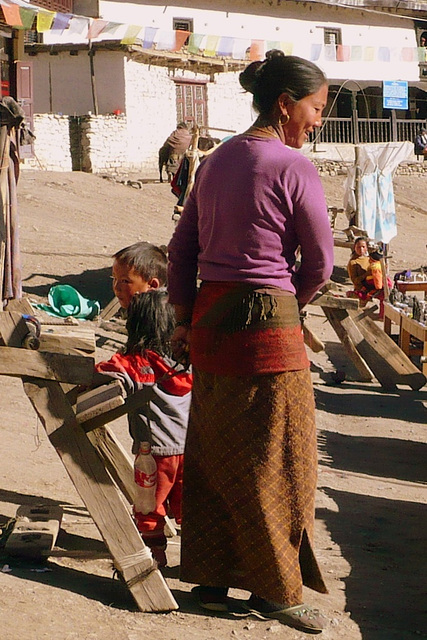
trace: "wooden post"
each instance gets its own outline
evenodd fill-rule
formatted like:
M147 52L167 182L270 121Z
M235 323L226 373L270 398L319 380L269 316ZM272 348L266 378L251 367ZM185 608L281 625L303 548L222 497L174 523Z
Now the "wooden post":
M94 65L93 56L94 58L95 52L92 47L92 43L90 41L89 46L89 51L88 53L90 61L90 73L91 83L92 97L93 103L94 115L98 115L98 102L96 88L96 83Z
M114 560L114 564L121 574L141 611L169 611L179 608L155 564L138 531L130 515L128 508L105 468L100 458L77 421L71 406L58 383L49 381L26 378L24 382L24 389L39 417L51 442L61 459L72 481L95 523Z
M351 223L360 228L360 212L361 208L360 204L361 200L360 192L361 186L361 179L360 156L360 150L358 145L356 145L355 150L355 191L356 209L354 217Z

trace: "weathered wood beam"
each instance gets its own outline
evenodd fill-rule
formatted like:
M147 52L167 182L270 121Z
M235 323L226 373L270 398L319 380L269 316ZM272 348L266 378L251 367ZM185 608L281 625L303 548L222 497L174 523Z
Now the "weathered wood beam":
M27 376L75 384L90 385L93 379L94 367L94 359L90 357L59 354L27 350L27 349L8 347L0 347L0 374L18 377Z

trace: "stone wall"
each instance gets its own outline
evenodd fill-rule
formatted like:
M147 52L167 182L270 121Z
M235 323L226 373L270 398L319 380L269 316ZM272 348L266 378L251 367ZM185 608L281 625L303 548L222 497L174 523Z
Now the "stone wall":
M24 167L37 168L53 171L72 171L72 165L69 126L69 120L68 116L52 114L36 114L33 119L33 132L36 137L34 144L35 158L25 158L24 163Z
M119 174L128 171L128 165L126 141L127 133L127 119L125 115L116 115L96 116L92 115L80 117L73 138L73 168L84 172ZM80 139L80 150L78 145Z
M226 129L240 133L247 129L253 122L256 118L256 114L252 107L252 95L244 91L239 84L238 73L223 73L215 76L214 82L208 84L207 88L208 96L208 118L210 127L216 127L219 129ZM212 130L210 134L214 137L222 138L226 136L228 132L224 132Z

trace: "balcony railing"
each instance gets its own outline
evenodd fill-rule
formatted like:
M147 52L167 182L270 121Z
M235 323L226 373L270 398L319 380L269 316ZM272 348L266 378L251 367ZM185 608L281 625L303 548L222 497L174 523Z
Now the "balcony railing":
M397 119L393 122L392 118L388 119L360 118L356 116L353 118L340 118L330 117L324 120L321 130L318 130L310 136L310 142L323 143L349 144L366 143L376 143L398 141L414 141L415 137L421 128L427 128L427 120L401 120Z

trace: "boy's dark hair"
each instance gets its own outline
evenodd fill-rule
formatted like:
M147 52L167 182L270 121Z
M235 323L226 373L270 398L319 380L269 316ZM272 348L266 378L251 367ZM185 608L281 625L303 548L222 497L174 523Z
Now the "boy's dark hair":
M128 309L126 326L128 337L124 353L139 353L145 349L149 349L163 356L171 356L170 339L175 327L175 315L174 308L168 301L168 294L164 288L150 290L142 294L134 294Z
M166 253L162 248L145 241L141 241L124 248L115 253L112 257L121 263L134 268L137 274L143 278L147 282L154 278L158 278L161 286L165 286L167 282L167 257Z

